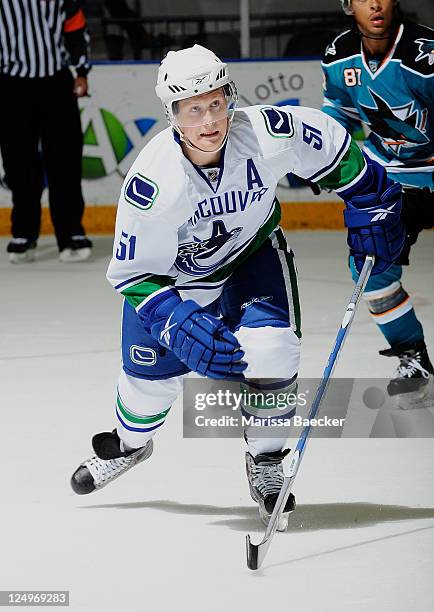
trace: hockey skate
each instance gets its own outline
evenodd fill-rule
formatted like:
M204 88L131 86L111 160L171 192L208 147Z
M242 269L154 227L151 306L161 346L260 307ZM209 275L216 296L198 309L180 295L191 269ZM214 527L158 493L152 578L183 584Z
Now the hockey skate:
M29 240L25 238L13 238L7 246L7 251L9 255L9 261L14 264L19 263L26 263L34 261L35 257L35 251L37 244L35 240Z
M92 440L92 444L95 454L80 465L71 477L71 486L75 493L81 495L88 494L105 486L133 467L137 464L147 459L151 456L153 449L153 442L151 438L145 446L135 450L124 452L121 450L120 441L115 429L113 432L105 432L95 435Z
M262 522L267 525L272 514L275 504L284 481L284 477L282 465L282 460L289 452L289 450L281 451L260 454L254 457L248 452L246 452L246 470L249 483L251 497L259 506L259 512ZM295 508L295 497L291 492L277 527L277 531L285 531L288 525L289 515Z
M434 401L434 395L433 390L434 384L434 370L429 358L424 340L417 342L399 345L379 352L384 356L395 356L399 358L400 362L396 372L396 376L388 383L387 390L390 396L394 398L399 408L406 410L407 409L427 408L433 405Z
M73 236L67 246L59 252L59 260L63 263L73 263L85 261L91 256L93 244L86 236Z

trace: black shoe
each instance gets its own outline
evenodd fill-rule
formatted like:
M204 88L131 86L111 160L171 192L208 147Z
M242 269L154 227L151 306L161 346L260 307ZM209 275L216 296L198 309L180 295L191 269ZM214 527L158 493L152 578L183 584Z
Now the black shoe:
M66 245L60 252L59 259L64 263L73 263L87 260L91 256L93 244L86 236L73 236Z
M95 435L92 440L92 444L95 455L82 463L73 474L71 478L71 486L75 493L81 495L88 494L98 489L102 488L140 462L150 457L153 450L153 443L151 438L144 447L126 452L121 451L120 440L115 429L113 432L105 432Z
M7 251L9 254L9 259L11 263L15 263L30 262L34 260L35 256L35 249L37 245L36 240L32 240L24 238L14 238L7 244Z
M396 372L396 377L389 382L387 388L389 395L393 396L417 393L428 390L428 386L434 375L434 369L429 358L425 342L422 340L416 342L404 344L396 345L389 349L381 350L380 354L384 356L394 356L399 358L400 362Z

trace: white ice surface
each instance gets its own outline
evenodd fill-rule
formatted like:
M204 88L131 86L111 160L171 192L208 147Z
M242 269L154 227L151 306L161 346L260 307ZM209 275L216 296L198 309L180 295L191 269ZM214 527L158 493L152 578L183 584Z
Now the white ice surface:
M239 440L183 440L181 406L175 405L163 431L156 438L154 457L107 488L88 497L76 497L69 488L69 477L80 461L89 455L91 434L113 427L112 408L119 365L118 345L121 301L104 279L111 246L109 238L96 238L93 262L68 265L57 262L53 238L42 239L36 263L12 267L4 254L6 239L0 240L1 260L0 372L2 399L0 546L0 589L70 589L72 610L172 612L180 610L220 612L359 611L421 612L434 610L434 447L432 439L312 440L294 486L298 503L287 533L276 535L262 570L253 573L246 569L244 539L248 531L257 542L262 533L244 476L243 442ZM300 232L289 235L299 267L304 337L301 375L320 376L353 286L346 268L344 233ZM390 376L394 362L376 354L385 345L362 304L335 374L343 376ZM415 248L404 285L414 294L417 311L423 321L429 346L434 346L434 233L425 231Z

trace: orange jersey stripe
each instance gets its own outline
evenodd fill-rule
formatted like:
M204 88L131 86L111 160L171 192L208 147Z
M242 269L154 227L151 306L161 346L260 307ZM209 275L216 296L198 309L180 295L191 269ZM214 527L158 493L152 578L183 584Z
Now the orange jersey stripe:
M394 311L400 308L405 305L410 301L411 297L409 295L403 302L396 306L382 313L374 313L370 312L371 316L376 317L381 317Z
M77 13L72 17L70 19L66 20L63 27L63 31L66 33L75 31L81 29L85 27L86 23L85 17L83 12L80 8Z

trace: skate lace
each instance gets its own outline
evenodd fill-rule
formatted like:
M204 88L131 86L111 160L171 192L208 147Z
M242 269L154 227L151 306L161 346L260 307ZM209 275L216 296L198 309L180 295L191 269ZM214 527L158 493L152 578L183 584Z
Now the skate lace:
M402 378L412 378L419 370L424 378L428 379L430 374L429 371L422 367L419 361L415 358L401 356L401 362L397 369L397 377Z
M133 460L133 457L124 457L108 460L103 460L95 455L86 462L87 466L93 477L96 484L102 483L115 477L128 468Z
M264 464L255 466L254 485L264 497L271 494L279 493L283 484L283 476L282 469L280 464Z

